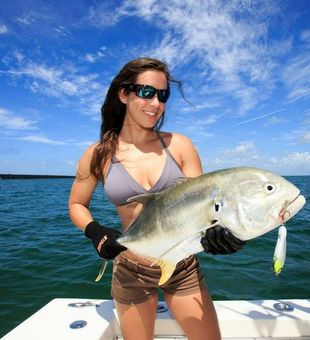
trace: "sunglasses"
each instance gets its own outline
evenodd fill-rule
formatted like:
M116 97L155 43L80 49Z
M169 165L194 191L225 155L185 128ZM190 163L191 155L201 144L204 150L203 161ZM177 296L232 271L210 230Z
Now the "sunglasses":
M170 95L170 91L169 87L166 89L159 90L149 85L135 84L131 84L129 85L125 85L124 88L135 93L139 98L146 99L152 99L157 93L158 100L163 103L167 102Z

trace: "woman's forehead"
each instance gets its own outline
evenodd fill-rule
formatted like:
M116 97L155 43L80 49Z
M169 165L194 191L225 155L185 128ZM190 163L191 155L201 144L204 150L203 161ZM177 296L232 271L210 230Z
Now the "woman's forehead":
M165 73L160 71L152 70L148 70L142 73L141 73L137 76L136 83L143 84L153 85L152 83L154 82L161 85L162 86L166 87L167 83L167 81Z

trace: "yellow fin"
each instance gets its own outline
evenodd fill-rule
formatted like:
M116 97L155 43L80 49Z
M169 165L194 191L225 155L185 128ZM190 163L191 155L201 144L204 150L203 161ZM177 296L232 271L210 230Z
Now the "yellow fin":
M108 262L107 260L103 259L102 264L100 268L99 272L95 280L95 282L99 282L103 275L107 266Z
M176 263L169 262L162 259L158 259L155 263L159 265L161 269L161 275L159 283L159 285L162 285L167 282L173 273L176 267Z

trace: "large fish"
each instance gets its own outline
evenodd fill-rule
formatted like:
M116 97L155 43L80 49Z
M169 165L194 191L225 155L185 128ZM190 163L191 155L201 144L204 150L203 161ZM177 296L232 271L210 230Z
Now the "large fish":
M175 269L177 263L190 255L195 254L203 250L200 240L207 229L217 224L227 228L238 238L245 241L258 237L281 225L297 213L305 203L305 198L301 195L298 188L282 177L261 169L240 167L221 170L205 174L195 178L187 179L162 192L153 194L143 194L129 199L127 203L134 202L143 203L144 207L136 219L117 241L131 251L147 258L160 266L162 274L159 282L160 286L169 279Z

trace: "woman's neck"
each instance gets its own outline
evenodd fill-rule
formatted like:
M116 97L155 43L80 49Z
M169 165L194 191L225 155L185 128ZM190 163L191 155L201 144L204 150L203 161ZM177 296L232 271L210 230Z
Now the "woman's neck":
M127 144L131 144L140 145L146 143L153 140L157 138L156 133L153 129L139 129L131 128L127 126L123 126L123 127L119 135L119 142Z

